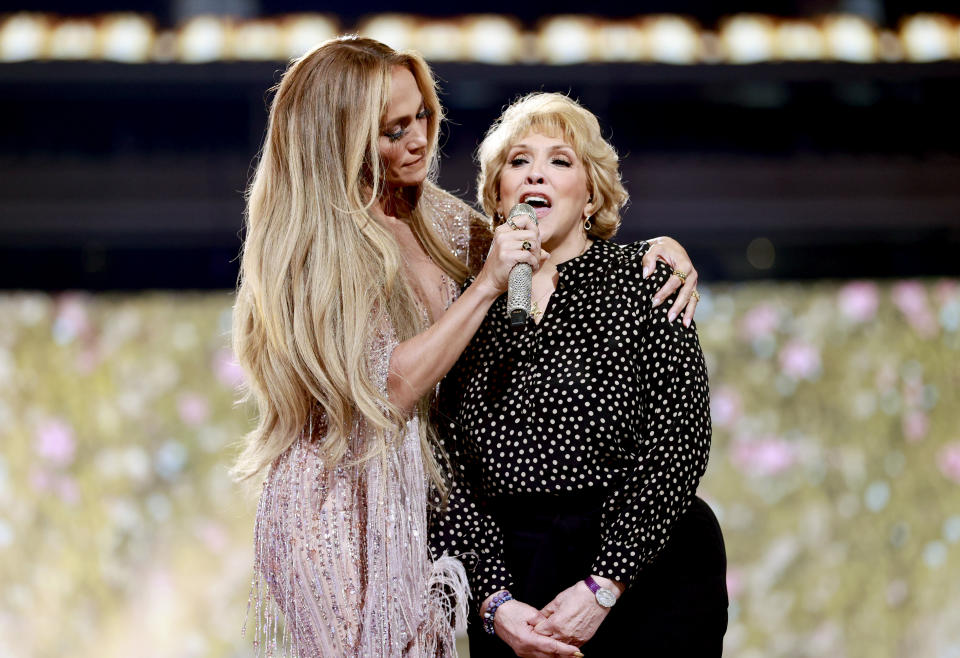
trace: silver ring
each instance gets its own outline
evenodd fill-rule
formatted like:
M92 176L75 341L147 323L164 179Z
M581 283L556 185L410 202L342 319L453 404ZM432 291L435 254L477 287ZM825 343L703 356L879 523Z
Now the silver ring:
M521 246L523 250L529 251L532 249L532 245L529 241L525 240L523 242Z

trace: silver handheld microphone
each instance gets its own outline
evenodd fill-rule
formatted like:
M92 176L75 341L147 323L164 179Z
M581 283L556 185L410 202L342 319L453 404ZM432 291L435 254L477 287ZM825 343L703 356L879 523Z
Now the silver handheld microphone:
M528 263L518 263L511 269L508 280L507 312L513 327L524 326L531 310L532 268ZM536 225L537 217L536 212L531 205L524 203L518 203L510 211L506 221L510 221L516 216L524 214L530 217Z

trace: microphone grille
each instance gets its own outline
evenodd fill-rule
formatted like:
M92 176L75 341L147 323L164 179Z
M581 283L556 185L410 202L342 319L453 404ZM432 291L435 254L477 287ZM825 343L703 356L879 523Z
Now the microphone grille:
M537 224L537 217L535 209L530 205L526 203L518 203L509 211L508 219L511 219L521 214L526 214Z

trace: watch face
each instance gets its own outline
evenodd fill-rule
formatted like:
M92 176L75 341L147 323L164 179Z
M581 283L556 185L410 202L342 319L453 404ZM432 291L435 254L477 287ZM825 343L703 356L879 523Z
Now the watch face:
M599 589L596 593L596 599L601 606L609 608L613 606L616 602L616 596L611 591L604 589Z

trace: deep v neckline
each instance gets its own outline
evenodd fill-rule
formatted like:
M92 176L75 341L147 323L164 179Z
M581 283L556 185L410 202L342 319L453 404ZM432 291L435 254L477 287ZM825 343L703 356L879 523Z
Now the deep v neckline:
M453 301L456 293L456 285L452 278L441 268L419 244L415 241L418 251L416 264L412 264L404 253L404 261L405 273L413 289L415 301L425 321L429 324L436 322ZM437 294L433 300L423 299L432 293ZM439 302L435 307L431 301ZM426 275L421 278L420 274Z

